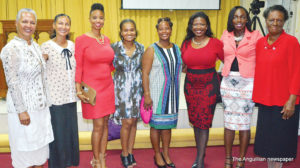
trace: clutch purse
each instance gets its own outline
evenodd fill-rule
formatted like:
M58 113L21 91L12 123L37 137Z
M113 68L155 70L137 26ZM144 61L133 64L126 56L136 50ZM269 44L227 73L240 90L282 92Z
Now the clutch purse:
M89 98L89 102L88 100L89 104L90 104L94 106L96 102L96 90L86 84L87 83L81 82L82 93L84 96Z
M144 95L141 100L140 107L140 109L141 117L144 123L147 124L150 122L152 115L153 111L152 107L148 110L147 111L144 107Z

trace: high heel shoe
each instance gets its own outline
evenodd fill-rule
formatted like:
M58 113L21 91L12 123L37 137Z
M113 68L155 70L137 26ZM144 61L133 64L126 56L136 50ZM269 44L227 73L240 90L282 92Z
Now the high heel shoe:
M122 154L120 155L122 163L122 164L124 168L129 168L127 167L131 166L131 163L129 159L129 155L127 156L122 156Z
M192 166L191 168L197 168L198 166L197 161L195 161Z
M100 160L96 160L94 157L90 162L91 166L94 168L95 168L96 165L96 168L101 168Z
M166 165L158 165L156 161L155 156L154 157L154 163L157 167L158 168L167 168Z
M238 163L236 166L236 168L244 168L245 166L245 160L240 160L236 163ZM241 158L240 157L240 159L241 159Z
M135 166L136 165L136 161L132 153L131 155L129 152L129 160L131 163L131 165Z
M195 161L192 166L191 168L197 168L198 166L198 165L197 161ZM204 168L204 162L202 162L201 168Z
M171 163L167 163L163 155L163 153L161 153L162 158L165 163L167 166L168 167L176 168L175 164L172 162Z
M225 168L229 168L228 167L232 168L233 166L233 158L231 157L226 157L225 164Z

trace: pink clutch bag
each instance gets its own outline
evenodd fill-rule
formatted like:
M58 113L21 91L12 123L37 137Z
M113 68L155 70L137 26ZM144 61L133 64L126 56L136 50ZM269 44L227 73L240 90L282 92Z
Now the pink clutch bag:
M153 111L152 108L152 107L148 110L147 111L144 107L144 95L141 100L140 107L140 109L141 117L144 123L147 124L149 123L152 116Z

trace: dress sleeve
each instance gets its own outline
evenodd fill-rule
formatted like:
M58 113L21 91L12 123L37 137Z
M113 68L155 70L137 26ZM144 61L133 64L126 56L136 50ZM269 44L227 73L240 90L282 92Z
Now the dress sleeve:
M216 39L216 45L217 55L218 59L222 61L223 63L224 61L224 53L223 46L224 46L222 41Z
M84 40L82 38L78 37L77 39L76 37L75 46L75 53L76 65L75 78L75 82L81 83L82 79L83 67L83 62L84 46Z
M5 75L9 93L10 93L12 100L13 104L14 102L15 111L12 112L21 113L27 111L27 109L25 105L24 106L24 101L22 96L21 87L21 82L19 78L18 70L20 66L20 60L17 54L15 47L12 47L8 48L4 48L1 54L1 57L3 65Z
M290 80L290 84L289 88L290 94L299 95L300 95L300 47L299 43L296 38L292 38L294 39L290 41L292 42L289 42L290 50L291 51L289 55L288 56L288 66L290 74L289 73Z

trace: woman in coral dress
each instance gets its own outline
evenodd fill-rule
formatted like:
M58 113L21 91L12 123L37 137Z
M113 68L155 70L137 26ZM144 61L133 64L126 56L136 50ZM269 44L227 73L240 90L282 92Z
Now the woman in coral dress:
M109 115L115 112L115 101L113 80L111 74L112 68L112 64L114 57L114 52L110 45L110 40L100 32L100 31L104 24L104 7L98 3L94 3L91 8L90 15L91 31L84 34L76 39L75 45L76 72L75 76L77 95L82 102L82 107L83 117L86 119L93 119L92 144L93 155L92 166L99 168L105 168L105 156L108 134L108 123ZM83 90L80 86L81 81L85 83L96 90L96 102L94 106L87 103L89 99L82 94Z

